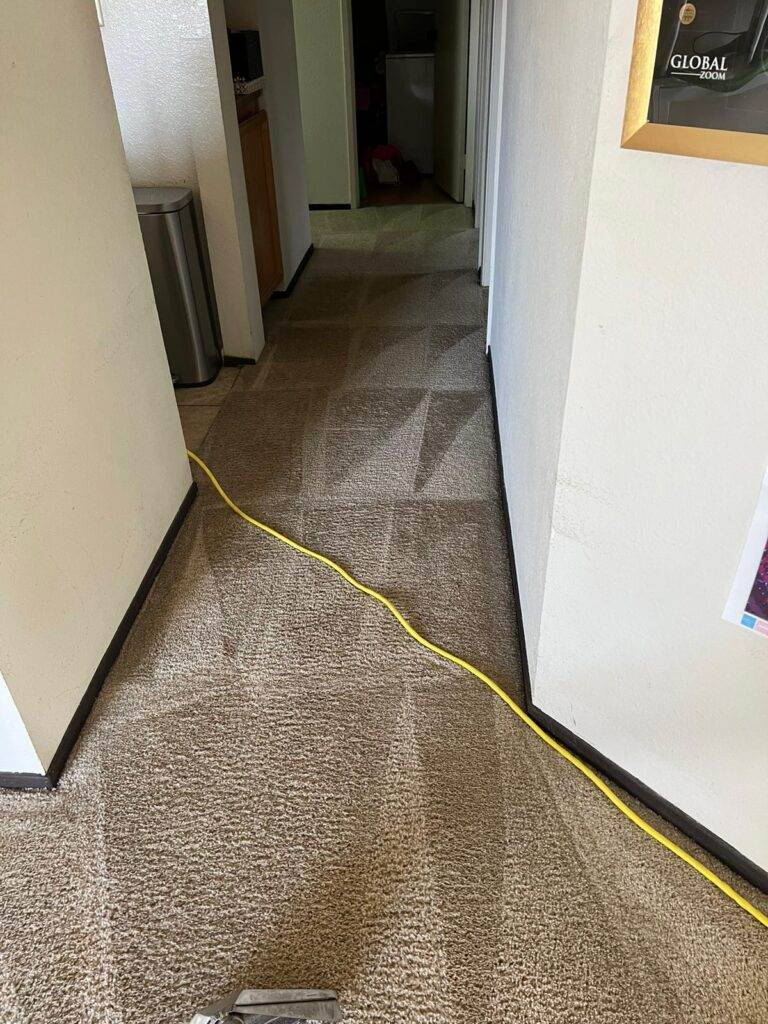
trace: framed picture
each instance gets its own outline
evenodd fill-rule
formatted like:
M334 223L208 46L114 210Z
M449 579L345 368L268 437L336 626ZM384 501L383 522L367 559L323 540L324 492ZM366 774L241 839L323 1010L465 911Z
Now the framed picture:
M695 4L678 0L640 0L622 139L622 147L745 163L768 164L768 0L696 0Z

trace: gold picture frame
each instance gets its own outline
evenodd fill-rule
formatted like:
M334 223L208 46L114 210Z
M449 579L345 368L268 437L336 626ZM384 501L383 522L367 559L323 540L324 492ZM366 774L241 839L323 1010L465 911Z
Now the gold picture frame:
M621 143L622 148L680 155L748 164L768 165L768 135L752 133L659 124L648 121L655 60L661 24L663 0L639 0L632 60Z

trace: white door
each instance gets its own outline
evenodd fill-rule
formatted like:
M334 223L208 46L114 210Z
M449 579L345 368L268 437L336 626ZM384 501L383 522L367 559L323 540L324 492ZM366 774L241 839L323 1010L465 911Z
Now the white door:
M435 65L435 182L457 202L464 202L466 146L468 68L469 54L470 0L437 0L436 7L438 17Z

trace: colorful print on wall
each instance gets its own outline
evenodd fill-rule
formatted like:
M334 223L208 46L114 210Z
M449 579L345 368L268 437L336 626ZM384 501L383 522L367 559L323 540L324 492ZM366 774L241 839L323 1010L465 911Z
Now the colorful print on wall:
M768 638L768 473L766 473L757 509L742 557L737 576L724 615L725 619Z
M747 606L746 611L749 614L768 622L768 542L763 555Z

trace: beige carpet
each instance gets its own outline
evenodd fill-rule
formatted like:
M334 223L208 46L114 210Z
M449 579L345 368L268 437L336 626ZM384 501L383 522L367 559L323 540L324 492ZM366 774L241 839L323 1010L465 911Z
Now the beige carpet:
M2 906L0 1013L1 1024L172 1024L236 985L337 987L352 1024L560 1024L762 1024L768 1020L768 947L764 930L632 827L473 681L412 645L379 607L367 605L335 577L247 528L204 488L101 697L57 793L0 795ZM269 305L269 348L260 366L225 373L213 388L181 394L186 429L240 504L330 554L391 595L425 632L473 659L516 693L520 679L483 348L484 301L472 267L477 240L460 208L432 206L317 215L318 250L292 299ZM737 880L738 887L765 909L768 901Z

